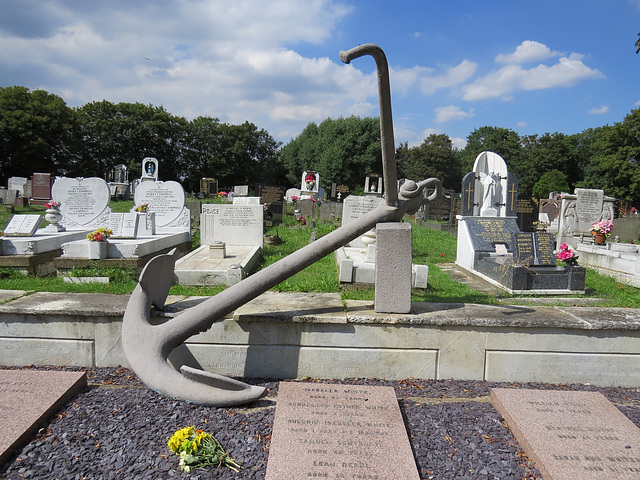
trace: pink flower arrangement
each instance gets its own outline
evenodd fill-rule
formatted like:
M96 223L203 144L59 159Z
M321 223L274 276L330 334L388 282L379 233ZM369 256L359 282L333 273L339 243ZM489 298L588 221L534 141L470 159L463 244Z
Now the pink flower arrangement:
M228 192L224 191L220 191L219 193L218 191L218 195L221 197L225 197L228 196Z
M299 197L294 195L290 197L292 201L298 201L299 199Z
M566 243L562 243L559 248L556 254L557 259L563 262L569 266L576 266L577 264L578 257L572 249Z
M303 225L306 225L306 219L302 216L298 216L297 219L298 222Z
M613 222L610 220L602 220L602 221L592 224L592 232L594 232L604 234L609 237L613 228Z
M45 204L45 208L49 209L52 208L56 208L60 207L61 203L62 202L53 201L51 201Z

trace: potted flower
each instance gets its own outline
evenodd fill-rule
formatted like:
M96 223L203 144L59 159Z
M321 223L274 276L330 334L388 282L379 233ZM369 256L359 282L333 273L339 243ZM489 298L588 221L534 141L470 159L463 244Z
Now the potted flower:
M578 265L577 261L579 257L575 253L568 244L562 243L559 248L559 249L556 253L556 258L562 262L567 266L573 267Z
M610 220L603 220L592 224L592 228L591 233L594 238L594 243L602 245L606 243L606 238L610 236L613 228L613 222Z
M107 239L112 235L112 231L106 228L102 227L90 233L88 233L86 237L89 242L89 259L97 260L98 259L104 259L108 257L108 244Z

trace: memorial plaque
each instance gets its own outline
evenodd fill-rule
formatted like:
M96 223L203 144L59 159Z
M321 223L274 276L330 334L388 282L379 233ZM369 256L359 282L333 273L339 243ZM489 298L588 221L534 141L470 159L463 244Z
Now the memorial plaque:
M85 178L68 178L62 177L57 179L52 188L52 198L61 203L60 208L63 217L78 225L89 225L104 213L107 208L110 197L110 190L108 184L102 179L97 177Z
M576 213L578 225L577 226L577 231L584 232L590 232L593 223L599 221L603 209L604 199L604 194L603 190L595 189L586 189L576 188Z
M556 257L554 253L555 247L555 241L553 235L547 232L538 232L534 234L536 250L537 265L545 265L556 266Z
M0 370L0 465L8 460L15 450L28 441L33 433L39 428L41 421L45 420L57 411L68 401L86 387L86 372L65 372L21 370Z
M248 185L241 185L239 186L234 186L234 196L248 196Z
M517 233L514 235L515 239L515 256L517 263L525 265L534 265L536 258L534 243L533 234L524 232L525 233Z
M130 212L128 213L111 213L109 216L108 227L112 232L112 238L136 238L137 234L138 220L139 217L137 212Z
M517 205L516 210L517 222L521 231L526 232L534 232L533 222L538 220L539 214L539 208L537 199L532 197L521 197L517 199Z
M452 210L452 203L454 192L450 190L445 192L434 200L425 204L425 220L444 221L450 221Z
M9 237L16 236L24 236L29 237L34 236L43 219L41 215L18 214L13 216L4 230L4 234Z
M559 480L574 479L587 480L640 479L640 430L599 392L583 392L497 388L491 390L491 403L506 420L510 429L528 456L542 473L545 480Z
M405 480L420 479L395 394L392 387L283 382L279 384L277 405L265 480L320 478L335 479L400 479Z
M186 198L185 193L182 187L178 182L173 181L143 182L136 187L134 195L134 204L138 206L148 202L148 211L155 213L156 222L156 226L161 227L166 226L177 219L182 214Z
M344 185L338 185L336 188L337 193L336 194L336 198L338 202L344 202L345 199L350 195L350 191L348 186Z
M53 179L51 173L34 173L32 177L32 198L39 200L47 200L51 199L52 183Z
M284 188L276 186L262 186L260 189L260 194L261 202L267 205L267 209L265 215L266 217L270 217L272 222L280 223L282 221L282 217L284 213L284 200L285 192Z
M512 251L514 234L519 233L518 227L514 218L467 218L466 222L470 236L474 251L495 251L495 245L499 243L507 245L508 250Z
M202 178L200 181L200 192L201 192L208 196L211 195L217 195L218 191L218 183L217 179L213 178Z
M209 244L213 241L219 241L231 245L244 246L248 245L263 247L263 205L234 205L204 204L202 208L201 227L201 244Z
M8 185L7 189L11 191L18 191L20 195L25 196L25 190L28 179L24 177L10 177L8 180Z
M365 197L350 195L343 203L343 211L342 226L360 218L376 208L377 208L381 201L379 197Z
M549 222L551 222L558 217L560 210L560 205L558 201L553 199L540 199L539 213L546 213L548 217Z
M261 201L260 197L247 197L249 196L240 197L234 196L232 203L232 204L237 205L261 205Z

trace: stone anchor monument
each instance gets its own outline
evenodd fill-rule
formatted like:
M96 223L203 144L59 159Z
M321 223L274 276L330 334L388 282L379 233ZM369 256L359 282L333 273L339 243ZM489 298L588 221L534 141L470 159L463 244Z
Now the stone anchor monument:
M168 396L194 403L223 407L247 403L260 398L266 394L265 388L249 385L223 376L182 365L179 373L167 363L168 354L190 337L211 327L213 323L222 320L224 316L369 230L381 222L399 222L406 213L414 214L424 201L422 190L427 187L435 189L425 201L432 201L440 195L442 188L440 180L433 178L417 182L407 180L398 191L387 59L382 49L372 44L365 44L340 53L341 60L346 63L365 55L372 55L376 61L380 108L380 121L384 184L386 188L385 197L377 208L359 219L340 228L234 285L199 305L189 309L177 317L161 323L150 320L150 307L163 308L172 281L175 262L175 251L155 257L145 267L125 311L122 329L123 348L133 370L148 387Z

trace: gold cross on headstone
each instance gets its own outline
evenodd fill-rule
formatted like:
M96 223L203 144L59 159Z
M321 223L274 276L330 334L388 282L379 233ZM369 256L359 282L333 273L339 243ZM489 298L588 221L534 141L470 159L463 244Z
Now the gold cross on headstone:
M471 208L471 196L474 191L475 190L471 188L471 183L468 183L467 186L467 190L466 188L465 193L467 193L467 210L470 210Z
M511 208L513 208L514 202L514 194L517 194L517 189L515 189L515 183L512 183L511 186L511 190L510 188L509 193L511 193Z

